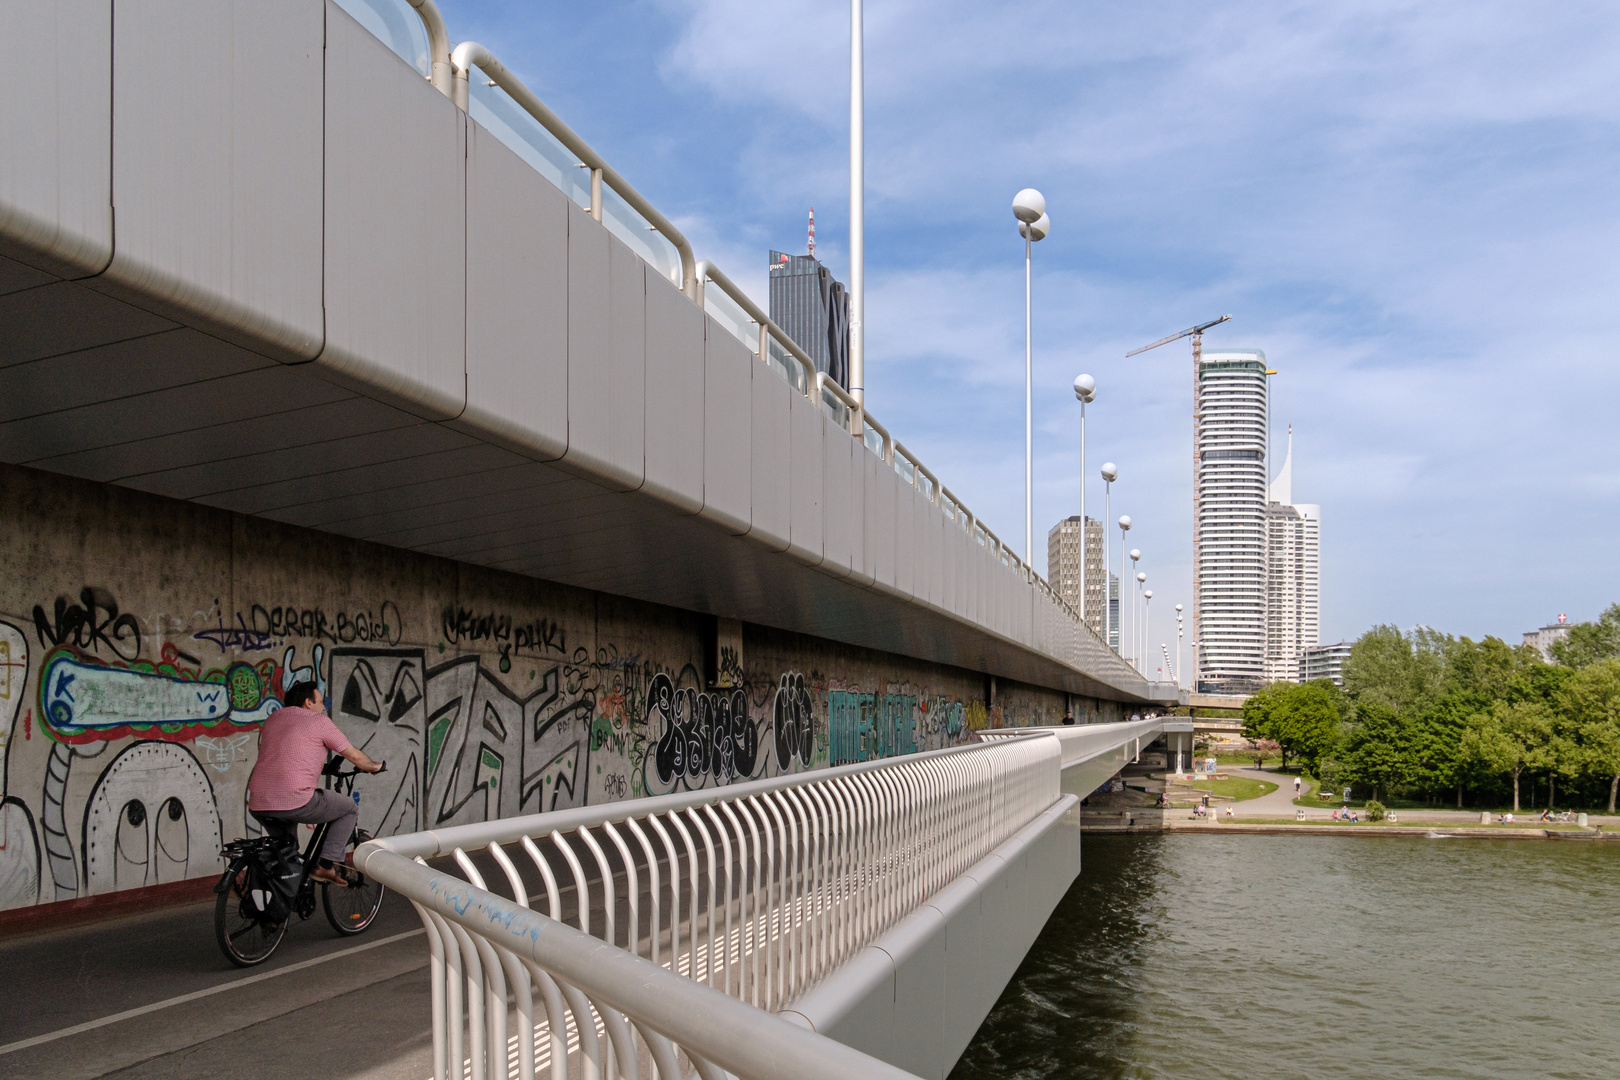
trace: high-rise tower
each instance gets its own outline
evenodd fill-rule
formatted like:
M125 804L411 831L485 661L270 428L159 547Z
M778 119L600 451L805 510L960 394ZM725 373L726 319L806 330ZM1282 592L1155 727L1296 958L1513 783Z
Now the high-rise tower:
M1196 392L1195 556L1197 563L1193 639L1197 646L1197 687L1210 692L1247 692L1260 687L1265 675L1266 641L1267 447L1267 383L1265 354L1259 350L1228 350L1200 356Z
M1100 637L1103 632L1103 598L1104 594L1103 523L1087 516L1082 531L1081 518L1076 514L1059 522L1049 530L1047 575L1049 582L1063 600L1078 612L1083 610L1086 624ZM1081 597L1082 576L1085 583L1084 606Z
M1266 681L1303 681L1306 652L1319 644L1320 555L1320 505L1292 503L1292 430L1290 425L1285 460L1268 489L1267 526L1266 644L1265 675Z

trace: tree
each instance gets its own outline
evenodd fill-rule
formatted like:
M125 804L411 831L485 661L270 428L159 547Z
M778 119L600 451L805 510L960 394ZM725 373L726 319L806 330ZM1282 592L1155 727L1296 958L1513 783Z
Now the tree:
M1462 737L1471 715L1491 707L1492 700L1461 690L1453 690L1406 728L1407 748L1412 757L1413 770L1409 779L1430 790L1454 791L1457 808L1462 808L1464 786L1475 770L1463 754Z
M1487 703L1506 698L1516 683L1535 667L1544 665L1535 649L1529 646L1509 646L1499 638L1488 636L1477 643L1466 637L1455 640L1446 651L1448 674L1448 694L1459 693Z
M1606 659L1620 658L1620 602L1609 606L1595 622L1578 623L1572 626L1565 640L1555 643L1551 650L1555 659L1561 664L1570 668L1581 669Z
M1353 700L1381 706L1397 714L1414 714L1425 710L1443 695L1448 679L1447 653L1455 643L1450 637L1426 628L1418 628L1408 635L1392 625L1380 625L1370 630L1355 642L1343 668L1344 690Z
M1297 756L1305 770L1315 774L1323 757L1331 753L1339 743L1341 732L1341 696L1336 686L1327 679L1303 684L1278 684L1286 687L1270 710L1270 734L1284 750Z
M1579 669L1565 681L1558 694L1558 704L1569 724L1577 732L1583 763L1586 768L1609 779L1609 814L1615 812L1617 790L1620 786L1620 659L1599 660Z
M1278 742L1282 758L1282 767L1285 772L1287 767L1288 748L1280 744L1276 737L1277 708L1294 684L1280 682L1267 685L1250 697L1243 705L1243 735L1254 742L1267 741Z
M1372 788L1372 798L1377 801L1379 789L1383 789L1387 797L1391 789L1412 780L1416 771L1415 755L1411 737L1412 724L1406 722L1394 711L1380 704L1369 704L1358 707L1358 722L1347 740L1344 762L1344 775L1353 782L1360 782Z
M1551 744L1555 733L1552 711L1544 702L1522 701L1511 703L1496 703L1489 712L1472 716L1464 735L1464 757L1488 773L1511 775L1513 786L1513 811L1521 810L1521 776L1526 769L1538 769L1555 764Z
M1459 761L1462 771L1478 776L1496 776L1512 772L1514 785L1514 811L1519 809L1519 775L1523 767L1516 744L1503 732L1499 717L1494 709L1470 716L1461 736L1459 750Z

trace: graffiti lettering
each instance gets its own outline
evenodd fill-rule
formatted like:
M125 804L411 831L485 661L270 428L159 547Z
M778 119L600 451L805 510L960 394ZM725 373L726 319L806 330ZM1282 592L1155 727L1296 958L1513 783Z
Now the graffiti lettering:
M40 605L35 605L32 616L40 645L69 645L98 652L103 644L117 657L132 661L140 654L141 634L138 620L129 613L120 614L118 604L109 591L98 587L86 586L80 591L80 604L73 604L64 596L55 600L53 624Z
M777 767L782 772L788 771L796 758L804 767L810 764L814 746L814 720L811 699L802 674L785 672L780 678L773 705L773 718Z
M321 608L298 608L291 606L265 607L259 604L252 605L245 630L259 636L259 640L293 638L310 638L343 644L368 643L395 646L403 637L403 618L393 601L384 601L375 612L338 613L334 619Z
M281 704L271 691L277 673L274 661L264 660L254 667L240 662L226 668L199 671L179 668L173 663L103 661L70 647L60 647L47 654L40 670L38 700L42 721L56 740L74 744L106 742L137 734L150 739L175 742L189 741L200 734L225 735L256 726Z
M706 776L720 783L754 774L760 734L748 714L745 692L741 689L704 694L691 687L677 689L668 675L660 673L654 677L648 691L647 722L650 727L656 715L660 723L660 734L653 755L658 779L664 786L681 777L699 787Z
M830 763L837 765L916 752L916 696L901 694L875 694L833 690L828 693L828 720L831 739Z
M503 674L510 671L512 653L566 655L566 636L562 626L545 619L534 620L524 624L515 624L510 615L480 614L465 608L448 605L443 609L441 627L444 638L449 644L493 642L499 655L499 669Z
M228 628L224 625L223 617L216 612L216 628L199 631L192 635L193 639L211 642L223 652L232 649L244 651L263 651L274 647L280 642L268 633L254 630L246 626L239 612L235 617L236 628Z

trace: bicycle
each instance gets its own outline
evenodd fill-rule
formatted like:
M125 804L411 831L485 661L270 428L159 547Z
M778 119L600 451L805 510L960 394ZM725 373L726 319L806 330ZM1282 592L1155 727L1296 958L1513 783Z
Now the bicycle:
M306 920L314 916L316 905L313 870L318 864L317 855L331 827L330 821L318 824L299 861L295 826L289 826L289 835L238 839L226 845L222 853L229 863L216 886L215 929L217 943L232 964L249 968L267 961L282 941L293 915ZM330 925L340 936L358 935L370 927L379 911L386 889L351 866L338 870L350 880L344 887L321 881L321 904ZM359 770L342 771L342 758L334 758L322 771L330 788L349 795ZM347 847L348 853L372 838L369 832L356 828Z

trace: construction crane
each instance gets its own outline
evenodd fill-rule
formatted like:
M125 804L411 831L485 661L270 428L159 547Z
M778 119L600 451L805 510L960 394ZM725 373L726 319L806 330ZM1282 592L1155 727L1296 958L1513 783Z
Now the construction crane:
M1187 337L1192 337L1193 382L1193 511L1192 590L1193 634L1195 651L1201 642L1201 623L1200 582L1201 576L1199 522L1200 499L1198 470L1200 433L1199 428L1200 409L1199 380L1201 357L1201 340L1203 333L1216 326L1231 320L1232 316L1228 314L1161 339L1127 353L1126 359Z
M1213 327L1231 320L1232 316L1228 314L1216 319L1158 340L1150 344L1128 352L1126 359L1188 336L1192 336L1195 363L1201 354L1201 338L1203 333Z

